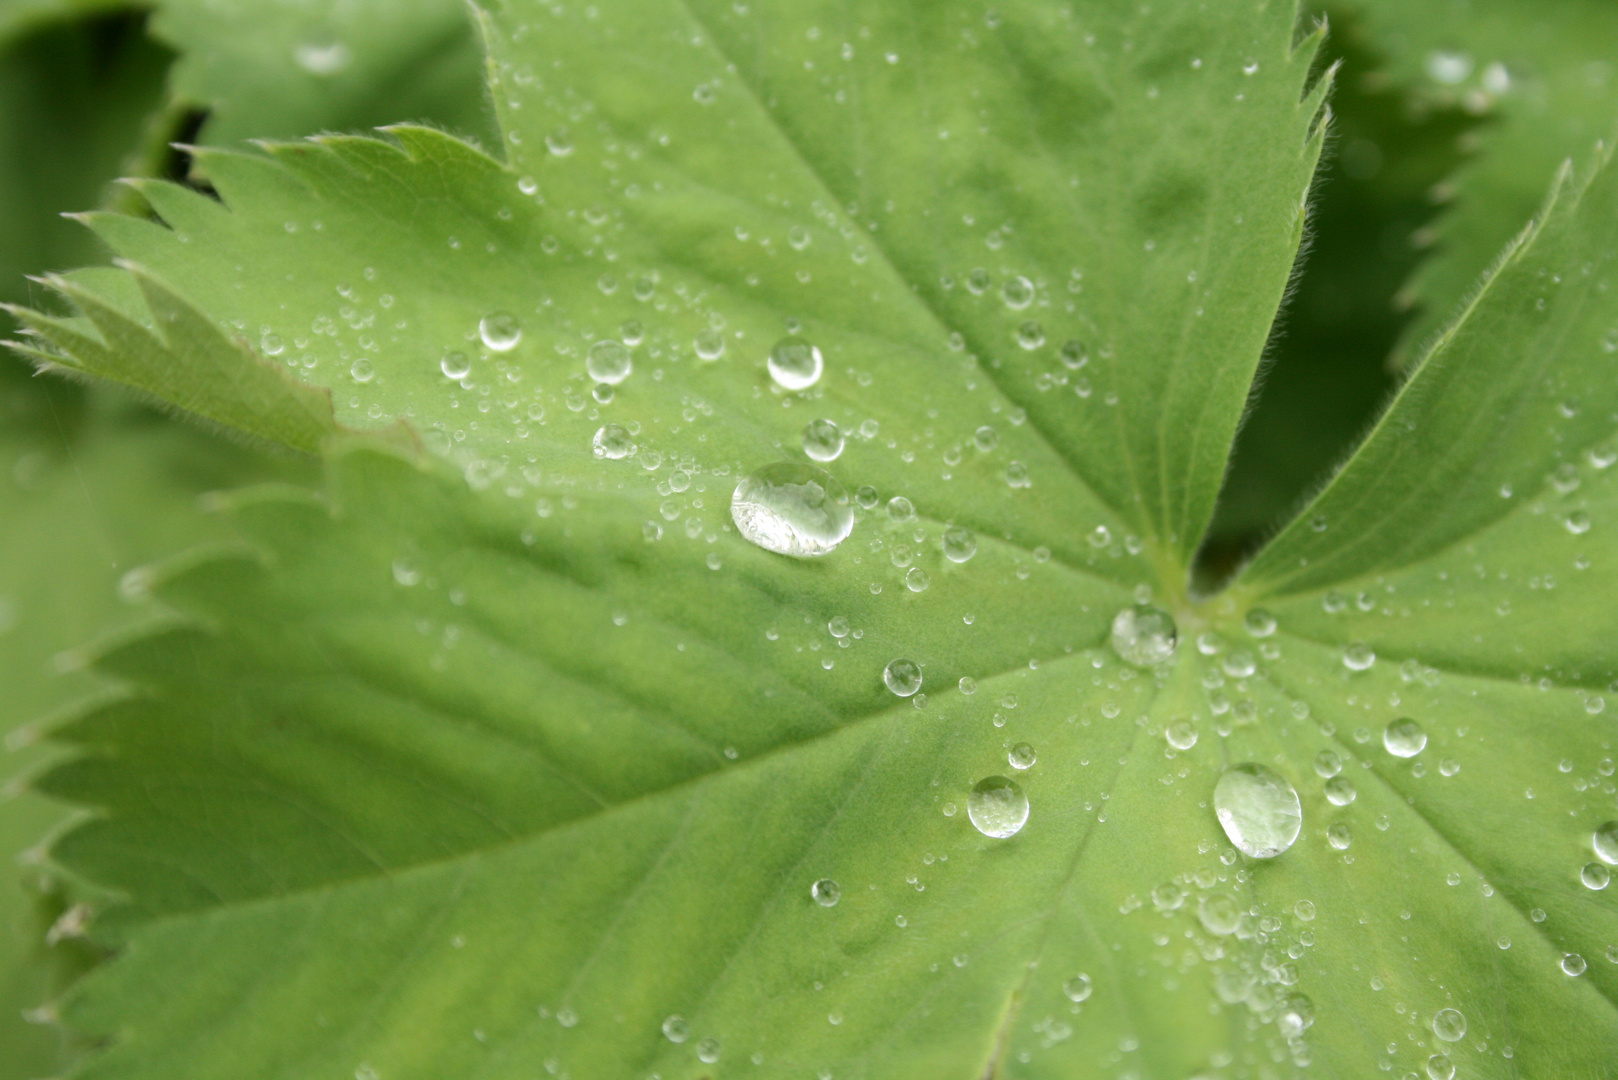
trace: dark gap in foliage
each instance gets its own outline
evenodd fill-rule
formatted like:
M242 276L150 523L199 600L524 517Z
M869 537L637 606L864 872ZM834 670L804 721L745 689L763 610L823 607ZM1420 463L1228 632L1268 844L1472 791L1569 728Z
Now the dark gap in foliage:
M1388 357L1415 312L1398 306L1397 295L1426 254L1444 183L1462 163L1481 120L1457 108L1438 108L1414 88L1391 83L1355 19L1334 12L1320 64L1341 62L1332 96L1333 127L1313 196L1308 252L1270 343L1268 360L1236 444L1208 538L1197 559L1196 578L1203 588L1217 587L1281 523L1355 445L1398 382Z

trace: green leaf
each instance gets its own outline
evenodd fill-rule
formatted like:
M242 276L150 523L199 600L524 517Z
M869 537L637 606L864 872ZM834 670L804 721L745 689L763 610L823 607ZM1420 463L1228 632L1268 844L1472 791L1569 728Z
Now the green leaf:
M180 53L170 85L176 102L208 110L202 140L213 145L233 145L257 138L289 138L323 130L362 130L406 120L429 122L470 137L495 139L487 112L480 54L465 5L457 0L300 0L271 4L197 0L163 0L153 20L153 34Z
M1575 468L1591 529L1539 490L1611 431L1603 337L1618 321L1607 287L1618 176L1600 170L1563 189L1315 508L1217 597L1190 596L1186 580L1298 242L1326 82L1305 93L1314 40L1295 50L1290 10L1016 4L1000 9L619 3L574 10L512 5L483 17L509 167L428 128L202 156L223 203L162 183L140 188L166 227L111 215L93 221L132 269L59 279L80 319L27 315L37 358L122 380L263 437L284 437L306 413L252 352L329 391L350 427L410 420L437 460L350 446L331 452L325 493L264 489L232 501L249 552L187 557L142 577L177 619L104 650L98 665L127 686L56 729L80 754L37 782L97 813L51 848L56 861L129 898L96 928L121 953L62 1003L69 1027L108 1042L80 1077L785 1076L1442 1075L1441 1054L1465 1076L1608 1076L1618 1028L1617 894L1580 884L1595 827L1614 814L1611 718L1598 698L1614 675L1596 459ZM748 543L724 519L739 474L803 454L800 431L822 416L852 435L830 470L862 499L854 535L821 559L786 559ZM1278 859L1249 859L1231 846L1213 810L1215 784L1237 763L1264 763L1300 793L1304 833ZM1147 597L1173 612L1180 646L1168 662L1135 667L1108 645L1117 614ZM1032 809L1009 839L967 822L974 784L1014 773ZM764 358L788 331L822 350L827 371L809 391L784 392ZM585 352L609 334L634 340L634 371L608 394L585 376ZM1383 749L1384 730L1410 716L1428 745L1409 759ZM922 694L895 698L883 674L900 657L921 665ZM977 532L976 556L957 564L940 549L951 524ZM252 399L229 398L230 372L256 372ZM1084 366L1061 363L1068 339L1087 345Z
M1547 5L1525 0L1496 0L1470 8L1463 19L1447 0L1350 0L1340 6L1360 21L1372 45L1387 56L1386 76L1398 83L1419 88L1411 105L1418 110L1460 105L1492 120L1475 138L1477 157L1450 183L1434 191L1455 208L1420 238L1435 249L1402 294L1403 304L1420 306L1420 313L1404 335L1394 359L1401 366L1418 360L1430 340L1453 318L1482 275L1534 213L1560 164L1610 133L1618 107L1618 76L1611 61L1618 44L1618 10L1600 1Z

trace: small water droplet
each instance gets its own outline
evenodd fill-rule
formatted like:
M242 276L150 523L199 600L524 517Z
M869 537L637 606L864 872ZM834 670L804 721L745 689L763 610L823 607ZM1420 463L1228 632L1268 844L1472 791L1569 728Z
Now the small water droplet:
M1019 346L1025 350L1033 351L1039 348L1046 342L1045 332L1041 324L1036 320L1027 320L1019 325L1016 332L1016 339Z
M974 446L981 452L987 453L995 449L999 441L998 434L992 426L984 425L976 429L973 438Z
M722 333L712 328L699 332L693 340L693 348L698 358L703 361L709 362L717 360L724 354L726 346Z
M1195 746L1198 740L1198 732L1195 726L1189 721L1178 721L1168 725L1165 730L1165 738L1169 745L1177 750L1188 750Z
M1431 1023L1434 1034L1440 1039L1447 1042L1457 1042L1463 1038L1467 1030L1467 1022L1465 1016L1458 1010L1451 1008L1444 1008L1436 1012Z
M1596 891L1604 890L1609 884L1611 879L1611 874L1607 867L1601 863L1594 862L1586 864L1582 869L1580 876L1582 882L1586 888Z
M485 347L493 352L502 353L514 349L521 340L522 330L519 322L515 316L506 312L495 312L482 317L478 327L479 335Z
M1220 823L1233 845L1252 858L1273 858L1286 851L1296 840L1301 828L1301 805L1296 791L1286 779L1263 765L1246 763L1231 767L1221 776L1215 787L1214 806Z
M1016 310L1022 310L1028 307L1033 301L1035 297L1035 289L1033 285L1026 277L1016 276L1005 282L1001 291L1002 298L1009 309Z
M586 370L590 377L598 383L614 386L624 381L632 372L632 358L629 348L619 341L604 337L592 345L587 353Z
M668 1016L663 1022L661 1028L664 1035L671 1043L680 1044L685 1042L689 1036L689 1026L686 1020L678 1014Z
M1337 775L1341 772L1342 766L1341 758L1335 751L1325 750L1318 754L1314 762L1314 769L1320 777L1328 779Z
M981 834L993 838L1010 838L1022 829L1029 815L1029 803L1020 786L1005 776L990 776L981 780L972 788L968 798L968 817Z
M629 433L623 426L615 423L609 423L598 429L592 440L593 452L597 458L619 460L630 456L635 453L636 445Z
M977 540L972 532L962 527L956 526L945 530L942 539L942 547L945 558L954 563L965 563L975 555L977 550Z
M1118 612L1112 623L1110 641L1115 652L1126 661L1137 666L1146 667L1164 662L1173 654L1177 640L1177 629L1173 619L1167 612L1146 604L1135 604Z
M1602 861L1612 865L1618 865L1618 820L1605 822L1595 829L1592 835L1592 846L1595 853Z
M1265 638L1271 636L1277 628L1277 621L1274 615L1262 608L1255 608L1248 611L1244 619L1244 627L1250 635L1256 638Z
M1324 787L1324 794L1328 801L1337 806L1347 806L1354 802L1357 796L1357 792L1351 781L1347 777L1337 776L1328 780Z
M836 423L828 419L817 419L809 422L804 428L802 434L802 445L806 456L818 462L827 462L835 460L843 451L845 444L844 435Z
M1571 977L1579 977L1587 970L1587 963L1581 955L1576 953L1564 953L1560 965L1562 972Z
M1021 742L1012 746L1008 752L1008 762L1014 768L1020 770L1027 770L1035 764L1037 759L1036 751L1030 743Z
M467 378L471 371L471 362L467 355L458 351L453 351L445 354L440 363L440 369L447 378L457 381Z
M1426 1070L1429 1080L1451 1080L1455 1077L1456 1069L1450 1058L1441 1053L1430 1056L1426 1064Z
M1345 850L1351 846L1352 840L1351 828L1346 824L1338 822L1327 828L1327 840L1331 847L1337 850Z
M958 681L958 688L960 693L964 695L971 695L975 693L977 689L977 685L976 680L969 676L962 676Z
M788 337L782 339L771 349L767 361L768 373L776 383L788 391L802 391L812 386L820 379L824 366L822 355L819 348L799 338Z
M1072 370L1076 370L1086 365L1089 358L1088 349L1084 343L1077 339L1068 339L1059 347L1059 357L1064 366Z
M891 661L884 667L883 680L888 689L897 696L904 698L912 697L922 686L923 676L920 666L911 660L900 658Z
M1388 753L1401 758L1411 758L1420 753L1426 746L1428 739L1426 733L1418 722L1410 718L1401 718L1389 724L1385 729L1383 735L1383 743Z
M721 1044L716 1038L707 1037L698 1042L696 1049L698 1060L706 1064L712 1064L717 1063L721 1055Z
M1065 996L1074 1003L1082 1003L1090 997L1093 991L1093 985L1090 975L1083 973L1079 973L1064 981L1062 990Z
M1236 932L1240 924L1242 913L1234 899L1228 895L1215 893L1202 897L1198 904L1197 913L1200 922L1208 932L1217 936L1227 936Z
M846 489L830 474L816 466L784 462L765 466L743 479L732 494L731 515L743 538L771 552L801 557L818 556L830 552L849 535L853 527L853 512Z
M358 383L368 383L374 378L375 370L372 361L365 357L361 357L353 361L350 370L351 377Z
M840 899L841 891L837 882L827 877L814 881L811 887L811 895L815 902L823 907L834 907Z
M1343 665L1350 670L1358 672L1367 670L1373 666L1376 658L1374 650L1368 645L1362 642L1356 642L1345 647L1342 654Z

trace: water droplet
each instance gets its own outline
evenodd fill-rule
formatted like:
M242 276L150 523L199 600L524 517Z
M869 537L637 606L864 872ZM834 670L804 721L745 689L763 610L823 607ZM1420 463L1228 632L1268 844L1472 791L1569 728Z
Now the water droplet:
M998 434L992 426L984 425L976 429L973 438L973 442L976 448L981 452L987 453L995 449L999 441Z
M1254 858L1272 858L1286 851L1295 841L1301 829L1301 805L1296 791L1287 780L1265 766L1253 762L1232 766L1220 778L1214 791L1214 806L1221 825L1232 843L1245 854Z
M1217 936L1227 936L1236 932L1241 920L1242 912L1233 898L1225 894L1210 894L1201 898L1198 904L1197 913L1199 921L1208 932Z
M1401 758L1411 758L1420 753L1428 743L1427 735L1418 722L1410 718L1401 718L1389 724L1385 729L1383 735L1383 743L1388 753Z
M1093 985L1090 976L1084 973L1079 973L1068 979L1063 984L1063 993L1071 1001L1075 1003L1082 1003L1090 997L1093 991Z
M586 369L590 377L598 383L614 386L624 381L632 372L632 360L630 350L621 342L608 338L603 338L592 345L587 354Z
M1576 953L1565 953L1560 963L1560 967L1565 974L1571 977L1577 977L1583 974L1587 968L1587 963L1581 955Z
M990 776L981 780L972 788L968 798L968 817L981 834L993 838L1009 838L1021 830L1029 816L1029 803L1021 788L1012 780L1003 776Z
M965 563L973 557L977 550L977 540L972 532L962 527L956 526L945 530L942 539L943 554L951 563Z
M804 428L802 434L802 446L807 457L819 462L827 462L835 460L843 451L845 444L845 438L839 427L830 419L817 419L809 422Z
M960 693L964 695L971 695L975 693L977 689L977 685L976 680L969 676L962 676L958 681L958 688Z
M671 1043L680 1044L685 1042L689 1036L689 1026L687 1022L682 1016L676 1014L668 1016L663 1022L661 1028L664 1035Z
M1110 639L1113 648L1121 658L1134 665L1145 667L1164 662L1173 654L1177 640L1177 628L1171 616L1160 609L1146 604L1136 604L1119 611L1113 620Z
M1059 357L1064 366L1076 371L1088 362L1089 357L1088 350L1084 343L1076 339L1068 339L1059 347Z
M1009 764L1014 768L1020 770L1027 770L1035 764L1037 759L1036 751L1030 743L1021 742L1012 746L1008 753Z
M706 362L716 361L725 353L725 341L723 336L718 330L708 329L698 333L693 341L693 348L699 359Z
M849 535L853 527L853 512L846 489L830 474L816 466L784 462L765 466L743 479L734 490L731 503L731 515L743 538L769 551L794 556L818 556L830 552Z
M1457 1042L1463 1038L1467 1030L1467 1022L1465 1016L1458 1010L1451 1008L1445 1008L1436 1012L1431 1023L1434 1034L1440 1039L1447 1042Z
M516 317L506 312L495 312L482 317L478 327L479 335L486 348L493 352L501 353L510 351L520 342L522 335L521 326Z
M1351 781L1345 777L1337 776L1328 780L1324 787L1324 794L1328 801L1337 806L1347 806L1354 802L1357 796L1357 792Z
M1362 642L1356 642L1345 647L1342 656L1344 666L1352 671L1365 671L1374 665L1376 657L1373 649L1368 645Z
M1027 320L1020 324L1016 332L1017 343L1025 350L1031 351L1039 348L1044 344L1046 339L1043 327L1037 320Z
M573 1028L578 1022L578 1016L572 1009L564 1007L556 1011L556 1018L559 1024L565 1028Z
M350 370L351 377L358 383L367 383L373 379L375 374L375 369L372 361L365 357L361 357L353 361Z
M1016 276L1004 283L1001 292L1005 305L1013 310L1022 310L1028 307L1033 301L1035 297L1035 290L1033 285L1026 277Z
M341 42L331 42L322 44L306 43L298 45L294 50L294 61L306 71L317 76L329 76L340 72L348 66L352 58L352 53L347 45Z
M1249 611L1244 618L1244 627L1250 635L1256 638L1265 638L1271 636L1277 628L1277 621L1274 615L1262 608L1254 608Z
M1604 823L1592 833L1592 844L1594 852L1602 861L1612 865L1618 865L1618 819Z
M1291 994L1284 1000L1277 1012L1277 1029L1283 1037L1289 1040L1296 1039L1314 1023L1314 1013L1311 1000L1303 994Z
M930 584L930 577L921 567L917 566L912 568L905 574L905 585L911 592L918 593L926 590Z
M1607 867L1601 863L1594 862L1586 864L1582 869L1580 876L1582 883L1589 889L1597 891L1605 889L1609 885L1611 878L1611 874Z
M1340 756L1332 750L1326 750L1318 754L1314 762L1314 768L1318 776L1329 779L1341 773L1342 763Z
M1430 1080L1453 1080L1456 1070L1454 1065L1450 1058L1442 1054L1436 1054L1429 1057L1426 1066L1426 1071Z
M813 386L821 376L825 365L819 348L799 338L788 337L780 340L770 351L767 362L769 374L776 383L788 391L801 391Z
M592 443L594 455L598 458L617 460L631 456L636 450L636 445L629 433L623 426L615 423L609 423L598 429L593 438Z
M447 378L457 381L467 378L471 371L471 362L467 355L458 351L453 351L445 354L440 363L440 369Z
M1336 823L1327 828L1327 840L1331 847L1337 850L1345 850L1351 846L1352 840L1352 834L1349 826L1343 823Z
M574 151L574 145L568 133L564 129L546 134L544 142L549 152L556 157L567 157Z
M1581 535L1589 531L1592 523L1588 514L1582 510L1570 513L1564 520L1564 525L1568 532L1574 535Z
M1180 721L1169 724L1165 730L1165 738L1169 745L1177 750L1188 750L1195 746L1198 740L1198 731L1190 721Z
M859 506L867 510L873 509L878 505L879 497L875 488L868 485L862 485L857 489L855 497Z
M915 519L915 512L913 504L909 499L903 496L895 496L888 501L887 510L889 518L896 524L902 524L907 523Z
M696 1049L698 1060L706 1064L714 1064L720 1059L721 1051L721 1044L716 1038L707 1037L698 1042Z
M909 659L899 658L889 662L884 669L883 680L888 689L897 696L904 698L911 697L920 689L923 681L921 667Z
M1464 81L1471 73L1474 62L1471 56L1465 53L1442 50L1435 50L1428 54L1425 64L1427 74L1436 82L1446 85L1456 85Z
M833 907L838 903L841 893L840 887L833 879L823 878L815 881L811 887L811 895L815 902L823 907Z

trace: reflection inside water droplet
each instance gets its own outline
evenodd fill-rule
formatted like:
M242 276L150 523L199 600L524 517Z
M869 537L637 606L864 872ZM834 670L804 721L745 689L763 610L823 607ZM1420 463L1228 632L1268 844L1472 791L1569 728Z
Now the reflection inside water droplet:
M1383 734L1384 746L1389 753L1402 758L1414 757L1424 749L1427 743L1427 735L1418 722L1410 718L1401 718L1388 725Z
M891 661L886 665L883 674L884 683L891 692L900 697L910 697L920 689L923 681L922 671L916 663L907 659L899 658Z
M630 350L621 342L611 339L603 339L593 344L587 353L586 366L588 375L597 382L611 386L623 382L632 371L632 360Z
M506 352L516 347L522 336L521 326L516 317L508 312L495 312L482 317L478 327L479 335L486 348L493 352Z
M1029 802L1018 784L1005 776L990 776L979 781L971 790L968 800L968 817L981 834L993 838L1010 838L1022 829L1029 815Z
M1172 655L1177 641L1177 629L1173 619L1167 612L1146 604L1135 604L1118 612L1114 619L1111 630L1111 645L1120 657L1131 664L1144 667L1162 663Z
M811 887L811 896L818 905L825 907L833 907L838 903L841 894L839 885L831 879L823 878L815 881Z
M1296 791L1287 780L1265 766L1255 763L1246 763L1231 767L1218 780L1214 794L1214 807L1221 825L1232 843L1245 854L1254 858L1273 858L1286 851L1296 840L1301 828L1301 805Z
M806 456L818 462L829 462L839 457L845 446L844 435L836 423L828 419L817 419L809 422L804 428L802 434L802 445Z
M788 337L779 340L769 353L767 367L771 378L784 389L791 391L801 391L813 386L820 378L824 367L822 355L818 347L799 338Z
M853 510L846 490L831 474L815 466L785 462L762 467L742 480L732 494L731 515L743 538L771 552L801 557L819 556L830 552L849 535L853 527Z

